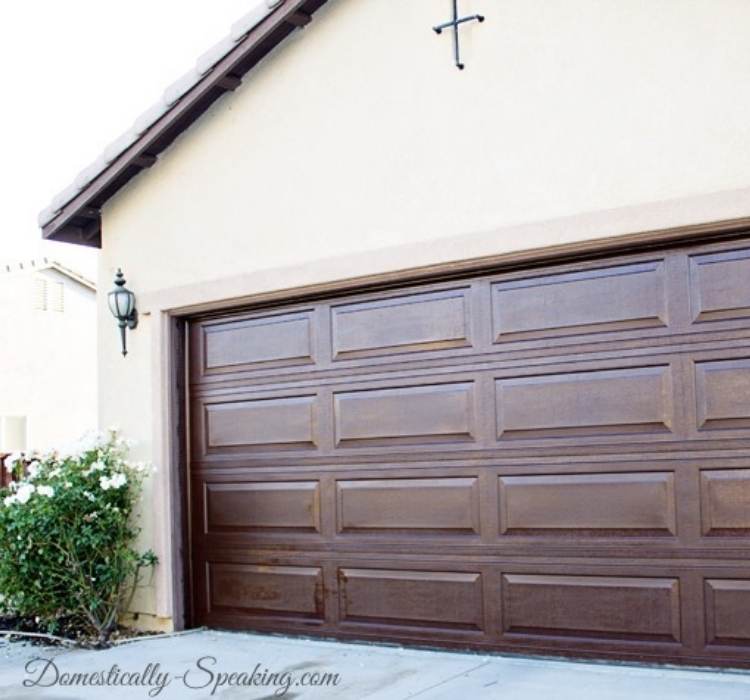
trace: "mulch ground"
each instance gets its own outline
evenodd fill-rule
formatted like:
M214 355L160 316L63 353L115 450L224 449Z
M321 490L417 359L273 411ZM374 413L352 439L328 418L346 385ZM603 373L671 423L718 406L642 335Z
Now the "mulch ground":
M95 644L96 638L81 624L80 620L72 618L60 618L55 629L51 631L44 625L38 624L34 618L4 615L0 615L0 632L19 632L19 636L3 635L8 640L23 640L33 644L48 646L62 646L69 642L82 646L90 646ZM110 640L111 644L124 639L151 636L157 633L153 632L148 632L122 626L112 633ZM45 635L40 637L25 636L21 633ZM62 639L53 638L58 637Z

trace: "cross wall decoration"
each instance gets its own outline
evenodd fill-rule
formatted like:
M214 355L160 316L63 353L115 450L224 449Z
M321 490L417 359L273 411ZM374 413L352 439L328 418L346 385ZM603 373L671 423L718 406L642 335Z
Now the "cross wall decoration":
M446 29L453 28L453 42L455 65L459 70L463 70L465 66L460 59L459 29L459 25L473 21L484 22L485 18L483 15L476 14L463 17L459 17L458 10L458 0L452 0L452 20L432 27L436 34L440 34Z

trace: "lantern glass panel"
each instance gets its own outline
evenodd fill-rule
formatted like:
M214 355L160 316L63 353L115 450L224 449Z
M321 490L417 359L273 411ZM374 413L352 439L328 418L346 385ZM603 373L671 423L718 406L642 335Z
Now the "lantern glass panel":
M108 305L111 312L114 317L117 318L119 314L117 306L117 292L113 291L108 294Z
M134 293L124 290L119 293L119 305L124 318L130 318L133 312L134 306Z
M111 313L119 320L123 320L127 319L132 315L134 304L134 295L129 290L117 290L109 293L108 298L108 303Z

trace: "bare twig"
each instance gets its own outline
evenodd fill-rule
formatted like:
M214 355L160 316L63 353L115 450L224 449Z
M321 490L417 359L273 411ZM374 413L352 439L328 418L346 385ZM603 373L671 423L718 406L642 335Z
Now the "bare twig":
M119 645L131 643L139 641L145 641L182 636L192 634L199 632L206 631L207 627L200 627L188 630L150 635L120 639L110 643L114 646L119 646Z
M65 646L76 647L80 646L78 642L58 636L48 634L18 631L0 631L0 636L9 638L14 637L21 637L39 639L44 639L57 642Z

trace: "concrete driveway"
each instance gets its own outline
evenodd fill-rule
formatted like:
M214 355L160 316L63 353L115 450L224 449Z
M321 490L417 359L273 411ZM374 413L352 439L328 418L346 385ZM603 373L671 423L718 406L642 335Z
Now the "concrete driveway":
M201 631L170 638L144 639L104 651L47 649L16 643L0 647L0 699L125 698L210 698L233 699L315 698L453 700L457 698L517 700L673 700L704 698L715 700L748 700L750 696L750 673L681 670L415 650L210 631Z

